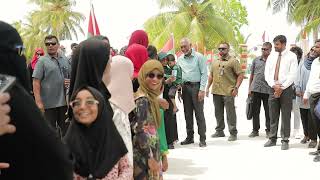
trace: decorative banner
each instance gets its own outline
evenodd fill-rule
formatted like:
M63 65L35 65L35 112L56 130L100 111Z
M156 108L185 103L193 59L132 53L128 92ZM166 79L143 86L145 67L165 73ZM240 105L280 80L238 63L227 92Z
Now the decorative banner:
M242 70L245 70L243 71L247 72L247 60L248 56L247 45L245 44L241 44L239 45L240 47L240 63Z

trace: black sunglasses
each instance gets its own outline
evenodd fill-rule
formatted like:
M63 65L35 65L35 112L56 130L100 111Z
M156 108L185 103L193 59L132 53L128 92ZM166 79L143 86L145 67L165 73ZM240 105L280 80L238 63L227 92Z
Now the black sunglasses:
M267 48L261 48L262 51L266 51L270 49Z
M219 51L223 51L227 49L228 48L218 48Z
M58 43L54 42L49 42L44 44L46 45L44 46L50 46L50 45L54 46Z
M25 47L22 45L16 45L11 48L7 47L0 47L0 50L7 52L10 51L8 52L13 52L20 56L23 56L25 51Z
M156 77L158 78L156 79L160 79L159 80L163 79L164 75L162 74L148 73L147 76L148 77L151 79L152 79Z

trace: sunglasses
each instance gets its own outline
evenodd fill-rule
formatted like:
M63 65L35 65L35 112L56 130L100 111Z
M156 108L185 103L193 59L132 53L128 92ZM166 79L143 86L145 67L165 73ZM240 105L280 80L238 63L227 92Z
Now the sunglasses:
M148 78L153 79L156 77L158 77L156 78L160 80L163 79L164 75L162 74L148 73L147 76Z
M266 48L261 48L262 51L268 51L270 49Z
M223 51L227 49L228 48L218 48L219 51Z
M70 106L74 109L76 109L80 107L81 106L83 101L81 100L75 100L71 102L70 101ZM88 99L84 100L85 107L86 106L92 106L100 103L96 100L94 99Z
M16 45L12 47L0 47L0 51L9 52L13 52L20 56L23 56L25 52L25 47L22 45Z
M44 44L46 45L44 46L48 46L47 47L51 45L54 46L58 43L54 42L48 42Z

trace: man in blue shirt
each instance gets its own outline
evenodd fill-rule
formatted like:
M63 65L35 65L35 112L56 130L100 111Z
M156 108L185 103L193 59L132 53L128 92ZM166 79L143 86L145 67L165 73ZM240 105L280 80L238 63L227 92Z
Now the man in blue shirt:
M184 110L186 123L187 137L180 145L185 145L189 144L194 143L194 130L193 126L194 122L193 117L193 112L195 112L195 116L197 121L198 129L198 133L200 136L200 140L199 147L206 147L206 126L203 108L204 106L204 102L205 90L207 79L207 69L206 60L203 55L197 52L191 48L191 43L189 39L183 38L180 43L181 47L181 51L185 54L180 56L176 64L181 67L182 71L182 79L183 83L182 88L182 97L184 106Z

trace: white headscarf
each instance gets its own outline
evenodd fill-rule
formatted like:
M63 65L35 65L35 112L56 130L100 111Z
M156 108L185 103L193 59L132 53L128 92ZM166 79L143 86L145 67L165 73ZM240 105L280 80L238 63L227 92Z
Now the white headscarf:
M112 61L110 63L110 67L105 70L104 74L102 79L105 84L111 95L111 98L108 100L122 110L127 114L129 114L135 107L134 97L133 90L132 82L131 78L133 77L134 68L133 64L130 59L127 58L123 56L118 55L113 57L112 56Z

